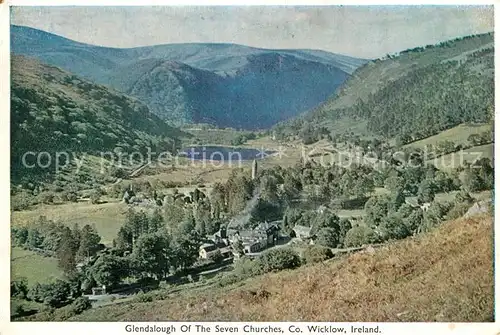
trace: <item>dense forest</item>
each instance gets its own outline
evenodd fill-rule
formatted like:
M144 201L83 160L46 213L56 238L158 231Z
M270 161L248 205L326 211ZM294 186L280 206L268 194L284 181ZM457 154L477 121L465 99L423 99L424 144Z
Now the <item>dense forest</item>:
M333 137L350 130L337 128L335 123L342 124L347 119L363 125L357 135L365 136L370 135L388 139L398 136L402 144L430 136L462 123L482 123L491 121L493 116L494 96L494 49L492 44L493 34L484 34L454 40L432 46L412 49L371 62L355 71L353 78L347 81L331 100L302 117L277 126L273 129L281 139L299 135L307 144L328 136Z
M134 99L111 90L103 86L90 83L60 69L42 64L27 58L14 56L12 60L11 131L11 145L12 177L14 181L31 173L21 165L23 155L27 152L48 152L53 159L56 152L81 153L95 154L108 151L117 153L141 152L146 153L149 147L153 151L174 151L179 136L188 136L179 130L169 126L149 111L145 105ZM33 159L33 155L27 158Z

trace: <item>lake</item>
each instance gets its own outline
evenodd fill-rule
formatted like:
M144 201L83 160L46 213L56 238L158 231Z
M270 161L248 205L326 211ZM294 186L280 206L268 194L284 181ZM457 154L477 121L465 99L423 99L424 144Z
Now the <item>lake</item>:
M252 160L264 158L274 153L274 151L262 149L229 147L217 146L192 146L181 149L181 156L186 157L190 159L197 160L230 161Z

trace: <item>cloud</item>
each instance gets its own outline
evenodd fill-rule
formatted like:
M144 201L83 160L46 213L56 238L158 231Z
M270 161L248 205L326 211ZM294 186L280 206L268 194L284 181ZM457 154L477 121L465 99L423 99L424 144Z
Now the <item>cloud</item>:
M302 6L298 7L272 6L222 6L212 7L176 6L172 7L13 7L11 17L12 24L24 25L44 30L82 42L113 47L128 47L172 43L211 42L235 43L266 48L296 48L319 49L358 57L373 58L412 47L434 43L461 36L493 31L493 6Z

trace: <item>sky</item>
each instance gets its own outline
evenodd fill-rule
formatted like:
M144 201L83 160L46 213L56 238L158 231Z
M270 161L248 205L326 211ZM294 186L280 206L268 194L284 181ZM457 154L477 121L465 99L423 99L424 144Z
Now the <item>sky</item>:
M318 6L314 7L254 6L221 6L203 7L183 6L149 7L12 7L11 23L40 29L81 42L110 47L133 47L158 44L203 42L232 43L264 48L281 49L317 49L362 58L376 58L406 49L439 42L461 36L494 31L493 6Z

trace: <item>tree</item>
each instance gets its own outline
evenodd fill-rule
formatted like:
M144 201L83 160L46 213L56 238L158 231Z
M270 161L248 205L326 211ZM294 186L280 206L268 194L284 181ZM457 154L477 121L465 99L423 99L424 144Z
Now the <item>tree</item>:
M373 193L374 189L374 182L372 178L369 178L365 176L362 177L364 178L358 178L355 183L352 191L353 195L357 198L362 198L366 197L367 194L369 194Z
M383 240L398 239L402 239L410 235L411 233L407 226L404 223L402 217L397 214L399 213L393 213L389 214L380 226L382 232L382 236Z
M277 181L275 177L274 176L264 175L260 180L260 192L261 199L272 204L276 204L278 201L278 196Z
M102 254L91 267L90 270L92 277L99 285L104 285L107 287L113 287L120 283L122 279L130 275L129 265L128 261L124 258L112 255Z
M79 247L77 253L77 259L83 259L88 258L95 255L99 249L99 245L101 238L95 229L89 225L85 225L82 229L80 233L80 240Z
M400 190L401 191L394 192L389 195L388 211L390 211L395 212L399 210L401 206L405 203L405 197L402 191Z
M313 228L311 231L312 234L314 234L323 228L330 228L334 230L338 237L338 231L339 233L340 229L339 225L340 219L337 215L332 212L328 210L324 210L323 212L315 217L312 224Z
M469 193L464 189L462 189L456 194L455 199L455 203L472 203L474 200Z
M390 202L388 196L373 196L366 202L365 207L366 214L365 215L365 222L369 225L378 226L382 221L388 213L389 207Z
M72 308L75 314L80 314L89 309L92 308L92 305L90 301L87 297L78 297L72 304Z
M28 283L26 277L22 277L18 279L10 282L10 294L12 298L19 298L24 299L27 297L28 291Z
M24 246L26 243L28 239L29 232L27 228L23 226L21 227L11 227L11 232L12 244L16 246Z
M419 208L418 208L413 211L412 211L410 215L403 219L404 224L410 233L414 234L418 233L423 222L423 210Z
M133 239L132 234L129 230L122 226L119 230L117 234L117 236L113 241L113 246L117 249L122 252L128 251L131 252L133 247Z
M362 225L351 228L347 233L344 240L344 245L347 247L358 247L367 244L375 243L378 239L376 234L374 230L369 227Z
M304 258L307 264L322 262L329 259L333 257L334 255L331 249L330 248L318 245L313 245L315 246L310 246L304 250Z
M451 208L451 204L437 202L433 202L426 212L424 212L424 217L422 226L421 231L426 232L430 230L442 222L445 216Z
M244 254L244 248L243 244L241 240L237 239L231 245L233 252L239 256L245 255Z
M175 269L180 270L187 268L195 263L199 256L199 248L201 244L201 236L194 230L189 231L180 231L176 233L173 237L171 252L172 254L171 266Z
M269 221L273 221L278 219L282 217L282 208L278 205L276 203L272 203L266 200L262 199L258 199L257 203L252 209L250 213L250 218L249 223L251 224L259 222Z
M164 225L164 219L159 209L155 209L150 219L149 220L149 231L152 232L156 232L160 230Z
M221 214L222 213L226 211L225 192L224 186L220 183L215 183L211 192L210 197L213 216L215 219L219 219Z
M141 276L152 277L158 280L164 279L169 272L168 270L171 263L170 257L172 253L171 251L170 240L166 235L155 233L148 233L140 236L136 241L134 245L132 254L131 254L136 272Z
M424 179L420 184L418 190L418 202L422 204L423 203L429 203L433 201L435 197L435 187L434 183L430 180L428 179Z
M339 242L339 230L338 230L331 228L321 228L316 234L316 238L315 243L326 247L335 248L338 246Z
M264 272L280 271L286 269L291 269L301 266L301 261L299 256L293 249L286 247L282 247L268 250L261 254L259 261L261 265Z
M65 281L58 279L54 282L49 284L42 284L36 283L29 291L27 297L30 300L37 302L43 303L51 307L59 307L69 300L70 293L70 285Z
M405 182L403 178L398 176L392 176L388 178L387 178L384 183L385 188L387 189L392 193L401 192L404 190Z
M78 246L78 241L75 240L71 231L69 227L64 227L60 242L57 251L58 261L58 265L66 274L70 274L76 271L76 265L75 256Z
M29 229L27 238L26 243L29 248L40 248L42 245L43 241L43 237L38 229L34 228L30 229Z
M92 192L90 194L90 202L93 204L98 204L100 203L100 199L102 194L100 191L101 190L94 189L96 190L92 190Z
M347 233L352 227L351 222L346 218L342 218L339 222L339 243L344 244L344 240Z
M480 191L483 187L483 182L479 174L479 170L469 167L464 171L463 184L465 189L469 192L476 192Z

